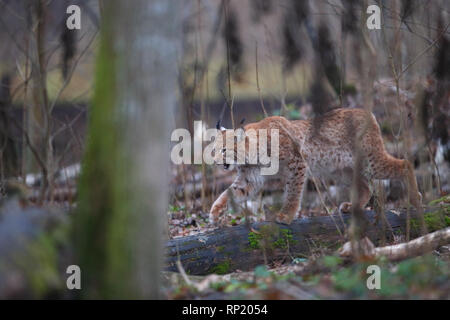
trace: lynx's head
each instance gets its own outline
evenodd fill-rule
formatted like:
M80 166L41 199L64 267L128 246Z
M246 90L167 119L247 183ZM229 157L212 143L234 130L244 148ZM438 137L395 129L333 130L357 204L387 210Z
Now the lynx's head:
M261 168L261 175L272 175L278 173L279 161L278 157L279 153L279 142L278 129L261 128L260 123L252 123L238 129L226 129L220 126L220 121L216 125L217 131L214 142L214 163L221 165L227 170L233 169L235 165L257 166Z
M214 142L214 163L219 165L223 165L224 169L228 170L232 170L236 164L246 164L245 148L245 144L246 138L244 129L240 128L235 130L231 129L227 129L220 126L220 121L218 121L216 126L217 132Z

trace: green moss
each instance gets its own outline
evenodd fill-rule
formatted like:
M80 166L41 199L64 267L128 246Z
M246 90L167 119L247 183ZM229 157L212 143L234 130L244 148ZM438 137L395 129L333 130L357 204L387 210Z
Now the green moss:
M450 207L450 195L447 195L440 198L433 200L430 203L429 201L429 206L435 206L441 204L439 203L444 203L444 206L449 207Z
M261 235L254 232L250 232L248 235L249 244L250 248L254 249L258 249L260 248L260 244L259 243L262 238L262 236Z
M271 249L275 240L277 240L273 238L279 233L279 228L276 226L270 225L266 225L261 227L258 233L254 232L250 232L248 236L249 242L249 246L254 249L261 249L259 248Z
M230 273L231 269L231 261L230 259L226 259L226 260L214 266L211 270L211 272L216 274L221 275L225 274Z
M439 292L438 288L443 286L449 279L449 262L436 259L430 254L427 255L405 260L398 263L395 268L392 268L392 262L385 260L379 260L375 262L355 264L334 269L331 274L331 280L338 291L344 291L348 298L360 298L364 299L377 297L388 298L421 298L420 293L424 294L424 297L429 297L430 289L436 292ZM367 268L369 264L375 264L380 267L381 275L381 286L379 290L367 290L366 283L368 277Z
M264 248L267 250L272 250L276 248L281 249L287 249L291 245L295 245L298 241L294 239L291 230L287 229L282 229L275 225L268 225L261 227L258 233L252 232L248 233L249 247L253 249L259 249Z
M58 263L57 253L54 242L49 236L43 235L37 239L37 241L29 245L28 252L29 256L27 257L28 263L33 263L33 268L24 266L26 276L35 297L44 297L47 292L56 288L61 287L62 280L57 269L57 261Z
M121 127L124 115L118 100L117 67L120 63L114 44L113 34L111 26L113 22L109 18L102 21L99 50L96 62L94 97L90 111L86 144L78 190L79 194L77 212L74 223L74 235L76 247L77 261L83 271L84 297L97 298L118 298L123 297L132 298L134 281L117 281L135 277L130 263L133 259L132 243L125 240L134 234L136 226L132 212L138 212L140 209L134 207L136 203L135 198L136 194L131 193L128 182L130 174L128 154L125 149L126 143Z
M65 279L65 273L58 268L60 262L59 257L59 252L60 248L67 248L69 241L69 224L58 225L58 226L51 231L42 232L37 238L32 240L24 249L18 252L13 258L14 263L22 270L26 279L26 282L30 289L30 296L37 299L45 298L52 291L64 289Z
M424 216L424 220L428 230L430 232L442 229L450 226L450 212L445 209L447 208L441 208L433 212L427 213ZM411 221L411 226L413 230L419 230L420 225L418 218L412 218Z
M224 251L225 247L223 246L218 246L217 248L216 246L216 251L220 253Z
M337 256L326 256L322 257L322 264L329 268L335 268L340 265L343 261L342 258L341 258Z
M274 242L274 245L275 247L284 249L288 248L288 246L297 244L299 242L296 240L294 240L291 230L287 229L281 229L281 234L279 238Z

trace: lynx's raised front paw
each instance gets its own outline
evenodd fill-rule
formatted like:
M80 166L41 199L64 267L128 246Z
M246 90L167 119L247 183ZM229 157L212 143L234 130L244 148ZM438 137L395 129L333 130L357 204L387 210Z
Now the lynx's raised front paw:
M219 223L219 219L222 215L224 212L225 208L221 206L214 206L214 204L210 211L209 218L209 224L214 225L218 225Z
M292 222L293 218L290 218L288 215L281 212L279 212L276 216L275 220L277 223L289 225Z

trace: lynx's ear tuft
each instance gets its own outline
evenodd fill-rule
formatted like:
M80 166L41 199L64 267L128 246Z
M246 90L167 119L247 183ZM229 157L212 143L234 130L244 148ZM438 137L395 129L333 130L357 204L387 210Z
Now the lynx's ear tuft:
M216 124L216 129L221 131L225 131L227 129L225 128L224 127L220 125L221 120L218 120Z
M245 118L244 118L240 121L240 125L243 125L245 121Z

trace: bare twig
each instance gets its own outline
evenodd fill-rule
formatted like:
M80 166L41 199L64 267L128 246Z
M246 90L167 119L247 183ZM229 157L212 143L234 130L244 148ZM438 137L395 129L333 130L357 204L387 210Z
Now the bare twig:
M265 117L268 117L267 111L266 111L263 100L260 88L259 81L258 62L258 45L256 41L255 43L255 59L256 75L256 79L257 89L260 101L261 106L264 113Z

